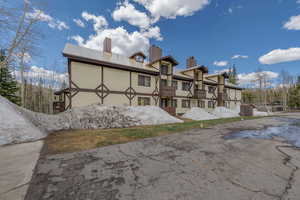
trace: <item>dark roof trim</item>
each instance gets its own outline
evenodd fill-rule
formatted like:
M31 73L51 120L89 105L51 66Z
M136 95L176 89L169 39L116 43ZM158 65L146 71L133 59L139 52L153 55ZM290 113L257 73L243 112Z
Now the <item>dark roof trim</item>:
M55 91L54 94L56 95L60 95L64 93L68 93L69 92L69 88L64 88L66 89L62 89L58 91Z
M141 69L124 65L112 63L107 62L103 61L86 58L77 56L74 56L63 53L63 57L64 56L68 58L72 61L76 61L88 64L92 64L94 65L108 67L124 70L128 71L137 72L154 75L158 75L160 73L158 72L157 72L145 69Z
M172 63L174 67L175 66L179 64L172 56L165 56L161 58L151 62L152 63L147 64L150 65L151 65L155 63L155 62L162 61L167 61Z
M128 58L131 58L132 59L136 56L142 56L145 60L146 56L143 52L137 52L135 53Z

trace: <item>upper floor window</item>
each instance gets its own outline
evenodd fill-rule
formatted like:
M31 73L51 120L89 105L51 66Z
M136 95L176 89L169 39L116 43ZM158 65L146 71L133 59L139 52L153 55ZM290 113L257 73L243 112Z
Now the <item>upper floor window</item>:
M172 84L172 85L177 91L178 87L178 81L174 81L173 79Z
M190 89L190 82L182 82L182 90L185 91L189 91Z
M208 93L214 93L215 89L215 87L213 86L208 86Z
M166 79L161 79L161 86L167 86L167 82L168 83Z
M138 86L151 87L151 77L142 75L138 75Z
M164 75L168 75L168 65L161 65L161 74Z

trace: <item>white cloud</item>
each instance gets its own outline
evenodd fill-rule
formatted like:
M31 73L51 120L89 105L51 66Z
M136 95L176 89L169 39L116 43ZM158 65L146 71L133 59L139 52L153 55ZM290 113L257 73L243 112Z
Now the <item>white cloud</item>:
M296 0L298 1L295 3L299 3L300 5L300 0Z
M230 72L230 69L224 69L222 70L215 70L214 73L217 74L221 74L226 72L226 73Z
M161 17L163 17L173 19L177 17L178 16L189 16L193 15L196 11L201 10L211 2L208 0L171 0L173 1L167 0L133 0L143 5L151 14L157 20Z
M285 62L300 60L300 48L296 47L298 48L281 49L277 49L273 50L267 54L260 57L259 60L260 63L269 65L274 64Z
M116 21L126 21L130 24L134 26L137 26L141 28L146 28L150 26L151 21L149 17L148 17L146 13L136 10L136 8L131 4L125 1L125 2L118 7L112 14L113 19Z
M103 42L106 37L112 38L112 52L118 54L127 55L127 56L138 51L142 51L146 53L150 45L150 39L162 40L162 37L160 33L160 28L156 26L145 29L141 29L140 31L129 32L123 27L112 28L108 28L107 22L103 16L97 16L88 13L83 11L82 16L86 21L92 20L94 28L95 33L90 35L87 39L85 39L79 35L75 35L70 38L76 41L78 45L97 50L102 50L103 46Z
M229 8L228 11L231 15L233 13L233 9L231 8Z
M231 60L232 59L246 59L250 56L242 55L237 55L239 54L232 56Z
M61 30L65 29L69 29L69 26L64 22L58 19L56 19L49 15L44 12L44 11L34 8L32 13L27 13L26 17L27 16L29 18L33 18L43 22L46 22L50 28Z
M294 16L290 17L289 21L285 23L283 27L286 29L291 30L300 30L300 15L296 15L298 16Z
M79 19L73 19L74 23L76 23L77 26L84 28L85 26L85 24Z
M275 72L269 71L262 71L260 72L245 73L239 74L238 75L239 84L244 85L254 84L258 77L264 77L268 80L272 80L278 78L279 74Z
M228 65L228 61L215 61L213 64L213 65L221 67L227 66Z
M86 20L87 21L93 21L94 25L93 24L94 29L97 33L97 31L102 31L102 29L107 27L108 25L107 21L106 21L105 17L101 16L97 16L89 13L85 11L82 14L82 18Z
M156 39L160 41L164 40L163 39L160 32L160 28L157 26L153 27L151 27L148 29L144 31L142 31L143 36L147 37L148 38L152 38Z

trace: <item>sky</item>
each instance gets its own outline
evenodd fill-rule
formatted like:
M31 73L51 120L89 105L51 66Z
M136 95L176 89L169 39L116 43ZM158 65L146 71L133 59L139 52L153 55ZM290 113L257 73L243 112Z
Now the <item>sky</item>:
M300 0L121 0L90 0L86 1L78 0L49 0L33 10L28 17L34 17L38 12L41 22L37 25L44 36L40 43L38 56L30 56L30 64L36 69L43 68L49 71L54 69L63 74L67 69L66 60L62 55L62 51L66 42L95 49L102 50L102 43L104 38L109 36L112 40L113 52L128 56L137 51L142 51L148 54L149 45L154 44L162 48L164 55L172 55L180 64L175 68L179 70L185 68L186 60L189 56L195 56L199 65L206 65L211 73L225 70L234 64L237 69L241 84L245 85L253 79L258 68L266 72L270 78L275 80L283 69L294 75L300 75ZM30 0L35 6L35 0Z

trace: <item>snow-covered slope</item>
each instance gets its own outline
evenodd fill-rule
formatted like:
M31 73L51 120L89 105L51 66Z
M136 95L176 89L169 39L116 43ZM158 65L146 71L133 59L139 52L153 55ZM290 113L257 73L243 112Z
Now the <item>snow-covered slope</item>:
M180 123L184 121L172 116L168 113L162 109L156 106L144 106L142 107L128 107L128 111L126 111L126 115L127 115L135 119L139 120L141 125L150 125L161 124L176 123Z
M200 108L194 107L192 108L182 116L183 118L195 120L204 120L217 119L218 117L207 112L204 109Z
M216 107L212 112L212 114L218 117L219 118L226 118L239 117L239 115L237 111L228 109L229 108L223 107Z
M37 140L45 137L47 133L44 133L36 127L18 111L17 106L11 103L6 99L0 96L0 145L4 145L7 144L24 142Z

